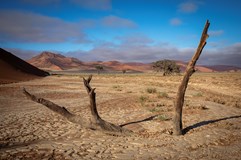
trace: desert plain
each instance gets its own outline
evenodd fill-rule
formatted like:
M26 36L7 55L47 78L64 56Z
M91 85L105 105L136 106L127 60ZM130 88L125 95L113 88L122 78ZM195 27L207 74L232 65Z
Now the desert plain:
M182 160L205 159L237 159L241 159L241 73L194 73L190 80L185 97L185 103L183 109L183 117L184 135L180 136L176 136L172 135L173 100L175 100L177 89L183 76L163 76L157 73L146 73L144 74L94 74L91 83L91 87L96 88L97 106L100 116L105 120L120 125L133 131L132 135L121 135L109 134L99 131L84 129L80 126L72 123L68 121L63 117L53 112L44 106L34 102L26 98L22 91L23 87L36 96L50 100L58 105L66 107L70 112L81 116L85 118L90 118L89 102L89 98L84 87L82 77L88 77L88 74L62 75L57 75L21 82L0 85L0 159L77 159L131 159L135 160L156 159L178 159Z

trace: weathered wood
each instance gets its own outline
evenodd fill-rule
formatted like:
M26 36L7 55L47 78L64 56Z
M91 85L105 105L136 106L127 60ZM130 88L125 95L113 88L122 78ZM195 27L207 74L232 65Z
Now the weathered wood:
M36 96L31 94L27 91L25 90L27 89L23 88L23 92L27 97L28 98L35 102L39 103L44 105L51 110L67 118L67 119L73 116L75 116L69 112L65 107L62 107L50 101L43 98L40 98Z
M85 87L89 96L91 116L92 116L91 120L88 120L76 115L71 113L64 107L62 107L50 101L43 98L40 98L30 93L29 93L24 87L23 92L26 96L28 98L33 101L41 104L45 106L51 110L61 115L71 122L74 123L81 125L84 128L99 130L110 132L114 132L124 134L129 134L133 132L129 130L108 122L104 120L99 116L96 105L96 98L95 87L93 90L91 86L90 87L90 82L92 78L92 75L90 75L87 80L83 78L84 84Z
M92 117L91 119L91 123L94 124L104 130L114 132L130 132L128 133L132 132L128 130L119 126L106 121L101 118L98 113L96 105L96 97L95 88L92 89L91 85L90 87L90 82L92 78L92 76L88 76L90 77L86 80L84 77L83 79L85 87L89 96L90 102L90 108Z
M71 113L64 107L62 107L50 101L43 98L40 98L30 93L24 88L23 87L23 92L26 96L28 98L33 101L41 104L45 106L54 112L59 114L61 115L71 122L74 123L78 124L84 127L85 128L89 128L93 129L89 124L89 123L84 120L84 119L79 116L75 116L77 115Z
M173 128L173 134L176 135L180 135L184 134L182 132L183 127L182 124L182 113L184 101L184 98L186 90L189 80L191 76L195 71L195 65L201 54L204 47L205 47L207 38L208 38L208 33L207 35L208 29L210 24L208 20L207 20L197 49L191 60L189 62L187 66L186 70L184 74L183 79L178 89L177 96L176 94L176 99L174 103L174 109Z

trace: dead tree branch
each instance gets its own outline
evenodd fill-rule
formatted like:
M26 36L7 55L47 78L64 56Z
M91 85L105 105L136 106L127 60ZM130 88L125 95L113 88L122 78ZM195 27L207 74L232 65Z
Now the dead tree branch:
M41 104L45 106L54 112L55 112L61 115L71 122L74 123L78 124L84 127L85 128L93 128L91 127L87 124L88 123L83 120L85 119L83 119L79 116L77 116L71 113L64 107L62 107L50 101L43 98L40 98L34 95L29 93L25 88L23 88L23 92L26 96L28 98L33 101Z
M182 128L183 130L182 121L182 111L183 107L184 99L185 94L188 83L191 76L195 71L195 68L194 68L197 61L202 52L203 48L205 47L207 38L208 38L208 33L207 35L208 29L210 24L208 20L207 20L197 49L191 60L189 62L183 77L183 79L178 89L177 95L174 104L175 109L174 110L174 115L173 124L174 122L173 129L173 134L176 135L182 135Z
M45 106L51 110L61 115L71 122L74 123L81 125L84 128L92 129L97 130L101 130L111 132L117 132L123 134L128 134L133 132L129 130L108 122L104 120L99 116L96 105L96 98L95 87L93 90L91 86L90 87L90 82L92 78L92 75L90 75L87 80L83 78L84 85L86 89L89 96L90 103L91 119L90 121L87 120L81 117L71 113L64 107L62 107L50 101L43 98L40 98L34 95L29 93L24 87L23 92L26 96L28 98L33 101L41 104Z
M97 126L98 127L100 127L100 129L109 131L114 132L130 132L130 131L126 129L116 125L108 122L104 120L99 116L96 105L96 97L95 88L92 89L91 85L90 87L90 82L92 78L92 76L88 76L90 77L86 80L84 77L83 79L85 87L89 96L90 102L90 108L92 117L91 122Z

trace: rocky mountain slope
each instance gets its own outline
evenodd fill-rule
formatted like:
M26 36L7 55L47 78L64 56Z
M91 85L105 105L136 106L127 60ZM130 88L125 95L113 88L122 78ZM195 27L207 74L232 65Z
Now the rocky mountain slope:
M63 70L75 68L77 69L82 66L85 65L81 61L75 58L66 57L60 54L56 54L51 52L42 52L42 53L34 57L27 61L31 64L39 68L51 70Z
M104 70L109 71L120 71L124 70L140 72L144 72L149 71L151 70L151 66L150 64L138 63L133 62L131 63L123 63L116 61L110 61L104 62L100 61L90 62L83 62L75 58L70 57L66 57L60 54L57 54L49 52L42 52L41 54L34 57L28 60L29 63L39 68L50 70L68 70L72 69L86 71L96 70L96 68L95 67L99 65L103 66Z
M89 71L93 71L96 70L95 66L101 65L105 71L115 72L117 71L121 71L144 72L151 72L152 68L151 63L147 64L148 63L143 63L131 62L125 63L117 61L111 61L101 62L103 61L85 62L78 60L80 59L70 57L66 57L60 54L56 54L51 52L42 52L41 54L34 57L27 61L31 64L39 68L50 70L58 70L56 71L69 70ZM216 72L225 71L229 72L230 71L240 71L241 69L241 68L236 67L232 66L219 65L213 66L205 66L197 65L196 68L199 72ZM187 64L186 62L178 61L175 62L180 66L181 70L181 71L185 71Z

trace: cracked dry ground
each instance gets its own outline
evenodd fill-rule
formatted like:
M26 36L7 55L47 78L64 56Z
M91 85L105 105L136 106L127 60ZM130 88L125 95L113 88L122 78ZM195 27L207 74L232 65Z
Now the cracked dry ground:
M189 84L186 95L183 116L183 121L186 134L183 136L176 136L170 135L172 128L173 101L182 76L177 76L163 77L159 75L150 74L130 75L94 75L91 85L96 88L97 98L97 106L102 118L110 122L121 125L134 131L135 133L129 136L116 136L92 130L83 129L79 126L68 121L64 118L41 105L28 100L22 93L22 87L24 87L30 92L36 95L50 100L62 106L65 106L71 112L87 118L89 117L88 105L89 101L87 94L82 82L82 76L52 76L40 79L24 82L10 84L0 85L0 159L119 159L236 159L240 159L241 155L241 73L215 73L205 74L195 73L192 77Z

